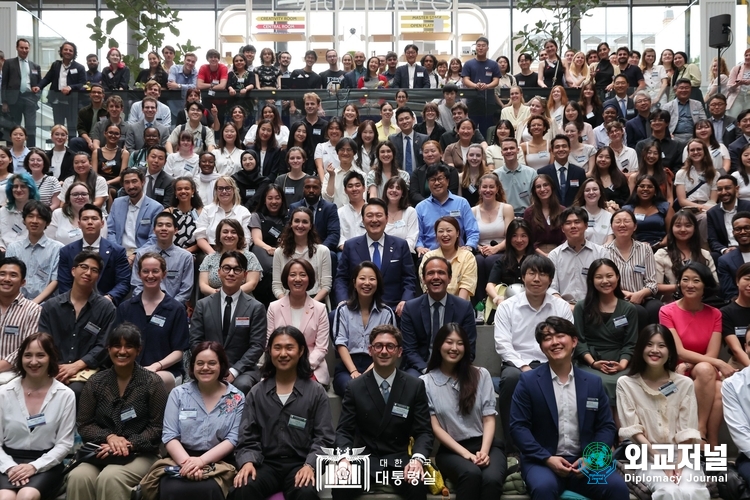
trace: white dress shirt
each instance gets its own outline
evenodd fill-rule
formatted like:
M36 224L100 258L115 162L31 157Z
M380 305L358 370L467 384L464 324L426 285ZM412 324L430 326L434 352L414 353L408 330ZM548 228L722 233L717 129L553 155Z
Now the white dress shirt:
M566 383L561 382L557 374L550 368L553 389L554 391L558 416L558 441L556 455L561 456L571 456L576 457L581 453L580 442L580 435L578 427L577 396L574 377L574 372L572 364Z
M350 203L348 203L338 209L338 214L340 222L340 235L339 246L343 246L346 241L352 238L363 235L366 233L362 219L361 211L354 209Z
M250 213L247 208L239 204L234 206L231 211L226 212L218 205L212 203L204 208L196 223L195 238L205 238L211 246L216 243L216 229L218 225L223 219L228 218L237 220L242 226L245 232L246 248L250 246L252 239L250 233L249 226Z
M67 81L68 76L70 67L70 64L67 66L61 63L60 68L58 83L58 88L61 92L62 89L68 86Z
M555 276L550 286L551 293L559 293L564 300L575 303L585 298L587 290L586 276L591 263L597 259L609 257L609 251L595 243L584 240L584 247L577 251L570 247L567 241L555 248L549 253L549 257L555 265Z
M49 238L60 242L64 245L80 240L82 236L81 230L77 223L73 225L73 221L64 215L61 208L57 208L52 214L52 221L45 231L45 235ZM106 218L101 231L101 236L106 238L108 233Z
M334 203L339 208L343 207L349 203L348 197L345 192L344 183L344 179L348 173L353 171L361 174L364 179L367 175L361 170L352 164L352 166L346 171L339 166L334 166L334 193L332 196L328 194L327 188L330 176L330 173L326 172L324 178L322 186L322 196L324 200Z
M128 208L121 244L125 249L132 249L137 248L136 239L138 216L142 206L145 195L142 195L138 202L134 205L131 199L128 204Z
M722 394L724 414L724 419L729 430L730 435L737 448L740 453L744 453L746 457L750 457L750 367L746 367L723 382L721 390Z
M373 243L377 242L379 245L379 249L381 256L381 263L383 256L383 250L385 243L385 232L379 240L374 240L368 235L370 234L365 233L368 247L368 251L370 256L370 261L374 260L373 259L374 249Z

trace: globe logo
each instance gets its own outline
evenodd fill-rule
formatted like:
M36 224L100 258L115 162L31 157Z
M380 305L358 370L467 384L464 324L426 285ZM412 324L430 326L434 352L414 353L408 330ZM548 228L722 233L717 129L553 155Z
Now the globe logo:
M583 464L580 471L588 477L588 484L606 484L608 476L614 471L616 466L612 456L611 447L605 443L599 442L593 442L586 446L583 452Z

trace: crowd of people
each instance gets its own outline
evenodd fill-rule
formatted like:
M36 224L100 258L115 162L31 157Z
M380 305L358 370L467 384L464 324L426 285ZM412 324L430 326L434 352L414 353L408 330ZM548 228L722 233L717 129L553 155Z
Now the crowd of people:
M592 498L628 499L628 486L616 473L603 485L586 480L582 455L589 443L646 445L653 466L656 444L720 446L719 430L725 423L739 452L735 467L750 482L749 350L745 341L750 313L750 55L730 71L723 60L715 61L709 92L700 94L701 74L684 52L615 50L603 43L594 51L561 53L555 41L546 41L536 73L530 53L519 56L520 73L513 75L509 58L487 59L489 41L480 37L474 59L444 61L407 44L403 56L348 54L326 51L328 70L316 74L317 54L308 50L303 69L290 71L292 56L265 48L243 47L227 67L213 48L200 68L193 52L176 65L172 46L148 55L149 65L133 81L118 49L109 49L105 68L91 54L79 65L75 45L66 41L46 75L29 58L29 41L18 39L17 56L2 64L1 104L15 124L6 131L11 146L0 148L0 402L0 500L38 500L55 494L65 473L68 500L126 500L138 484L145 499L175 499L195 492L212 498L264 499L280 491L290 500L317 499L316 470L324 450L364 448L375 474L397 477L396 492L414 500L426 497L425 468L437 438L436 464L460 500L500 498L510 456L520 456L520 469L532 499L553 499L567 489ZM708 499L710 494L701 472L679 465L651 472L653 498ZM340 116L325 116L318 91L340 87L377 90L379 117L365 114L371 103L347 101ZM493 325L496 350L502 364L499 380L475 363L478 323ZM36 148L36 111L41 90L47 86L55 120L50 151ZM253 90L285 89L288 79L305 79L302 99L254 101ZM443 97L416 110L407 102L409 89L438 88ZM76 436L96 450L63 468ZM342 414L334 430L327 388L342 398ZM131 105L118 91L142 86L144 97ZM335 488L333 498L354 498L357 488ZM181 102L160 100L162 90L181 91ZM523 98L531 88L548 89L548 97ZM336 464L345 477L353 466L346 457ZM336 351L335 367L326 363L329 345ZM498 412L504 441L494 439Z

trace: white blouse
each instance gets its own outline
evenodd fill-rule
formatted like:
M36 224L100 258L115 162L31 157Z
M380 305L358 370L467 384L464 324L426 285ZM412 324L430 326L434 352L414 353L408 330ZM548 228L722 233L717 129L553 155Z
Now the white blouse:
M401 238L407 241L411 253L415 252L416 241L419 233L418 220L417 214L415 208L409 206L404 211L401 219L394 222L389 222L386 226L385 233L391 236Z
M281 125L279 133L275 135L277 142L278 147L280 148L288 142L289 136L289 129L285 125ZM254 144L256 136L257 128L257 124L253 124L246 134L243 142L246 146L250 146Z
M53 210L51 222L45 230L45 235L49 238L60 242L65 245L82 239L82 233L80 227L76 224L74 225L71 219L64 215L61 207ZM104 223L100 233L102 238L107 239L108 229L106 219L104 219Z
M6 249L13 242L22 240L28 236L28 231L23 222L22 213L20 210L9 211L7 207L2 207L0 210L0 247Z
M102 176L97 176L95 193L94 198L105 198L109 196L109 192L107 182ZM68 190L73 183L77 180L76 175L72 175L64 180L60 194L58 196L61 202L65 202L65 196Z
M207 239L210 245L216 244L216 229L219 223L224 219L228 218L237 220L244 229L246 244L247 249L252 241L249 228L250 213L247 208L239 204L234 206L231 211L226 212L218 205L211 203L204 208L196 223L196 227L194 235L196 239L203 238Z
M241 168L241 162L240 158L244 150L239 148L234 149L231 154L224 149L218 149L218 148L211 151L215 158L215 172L223 176L231 176Z
M164 170L168 174L175 178L187 176L188 177L195 177L200 173L199 162L199 158L197 154L193 154L190 158L183 158L178 151L178 153L173 153L168 155Z

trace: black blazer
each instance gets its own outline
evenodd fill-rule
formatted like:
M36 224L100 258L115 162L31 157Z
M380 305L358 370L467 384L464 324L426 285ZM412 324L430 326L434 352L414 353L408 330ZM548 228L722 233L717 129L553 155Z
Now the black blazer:
M629 120L637 115L637 112L634 106L634 100L630 97L627 98L627 115L623 117L618 98L614 97L603 102L603 109L609 104L613 104L617 110L617 115L619 119Z
M19 92L21 80L19 57L7 59L2 68L2 78L1 97L2 103L12 105L16 103L19 97ZM41 79L41 73L40 66L28 60L30 74L29 75L29 84L31 88L39 86ZM40 94L29 93L35 100L39 100Z
M422 66L417 63L415 66L413 81L413 85L409 86L409 78L408 65L403 65L396 68L396 74L393 80L391 87L397 89L401 88L406 89L412 88L416 89L421 88L431 88L427 70Z
M721 251L729 246L729 240L724 221L724 212L720 203L709 209L706 214L707 218L708 240L710 251L721 256ZM750 211L750 201L736 199L736 205L737 212L744 211ZM718 261L718 256L714 258Z
M414 153L413 164L413 171L424 164L422 149L423 144L429 140L429 136L415 131L413 133L413 149ZM388 136L388 140L392 142L396 148L396 155L400 169L404 170L403 137L402 132L398 132Z
M401 459L404 463L410 458L407 452L410 437L414 437L413 453L419 453L426 457L430 456L434 438L431 427L427 396L423 382L397 369L387 404L375 380L374 369L349 382L342 403L342 408L336 435L336 447L341 448L365 447L364 453L379 458ZM395 403L408 410L406 417L401 416L393 411ZM371 460L371 468L380 470L379 460Z
M216 341L223 345L231 366L240 374L254 370L265 348L267 335L267 322L265 308L255 299L244 293L240 293L229 330L226 339L222 335L223 306L220 291L198 301L191 319L190 330L190 344L192 348L203 341ZM243 325L238 325L238 319L242 320ZM247 318L247 326L243 323Z
M415 132L428 136L428 140L433 140L439 142L442 136L446 131L444 127L439 123L436 122L431 134L427 134L426 122L422 122L415 125L414 128Z
M279 147L273 149L267 150L261 166L260 174L265 177L271 182L275 180L277 176L287 172L281 172L282 158L282 153ZM261 151L253 146L253 148L256 152L260 160L261 157Z
M61 166L60 175L58 179L60 181L64 181L68 177L74 174L73 163L73 154L68 147L66 147ZM51 163L53 156L54 152L54 148L45 152L47 156Z
M149 197L161 204L166 208L172 205L171 204L174 196L173 178L162 170L156 179L153 186L153 195ZM148 175L148 170L143 174Z
M552 178L554 185L560 204L567 207L573 205L575 197L580 186L582 186L586 178L586 174L582 167L572 164L567 164L568 170L566 180L567 187L566 194L563 200L560 188L559 178L554 163L538 169L538 175L545 174Z
M423 164L412 172L409 185L409 199L411 206L416 207L417 204L431 195L426 178L427 166ZM457 169L449 165L445 165L449 168L450 173L449 180L449 191L454 194L458 194L459 184L459 177Z
M73 91L80 91L86 82L86 69L79 63L72 61L68 72L67 80L67 84ZM59 78L62 61L58 60L53 62L49 70L39 84L40 89L44 89L47 85L51 85L50 90L55 92L59 92Z

